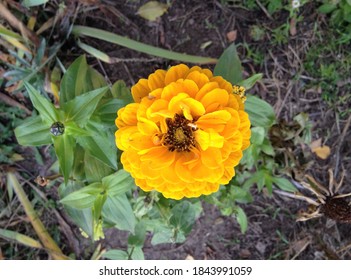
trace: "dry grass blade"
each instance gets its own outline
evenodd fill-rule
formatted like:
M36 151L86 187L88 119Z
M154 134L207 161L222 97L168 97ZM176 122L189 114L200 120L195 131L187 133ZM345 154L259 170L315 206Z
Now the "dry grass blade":
M0 16L6 20L12 27L20 31L23 36L24 37L29 39L38 48L40 43L39 39L35 33L30 30L20 21L12 14L2 2L0 2Z
M1 101L8 105L15 107L17 107L25 111L25 113L29 116L33 113L23 105L18 102L15 100L4 94L0 92L0 101Z
M32 238L22 234L18 233L17 232L3 229L0 229L0 237L13 241L23 244L23 245L31 247L40 249L43 246L38 241Z
M133 40L116 34L95 28L84 26L74 25L71 33L79 37L86 36L98 39L115 44L134 50L151 55L168 59L173 60L188 62L196 64L213 64L217 62L217 59L212 58L208 57L203 57L179 53L156 47Z
M321 204L317 202L312 199L301 194L295 193L290 193L278 190L275 190L274 192L284 196L289 197L294 199L303 200L313 205L318 206Z
M19 200L24 208L26 214L45 249L46 249L51 257L56 260L70 259L66 256L65 256L52 238L47 231L27 197L22 187L18 181L14 173L8 171L7 176L7 184L12 187L17 195Z

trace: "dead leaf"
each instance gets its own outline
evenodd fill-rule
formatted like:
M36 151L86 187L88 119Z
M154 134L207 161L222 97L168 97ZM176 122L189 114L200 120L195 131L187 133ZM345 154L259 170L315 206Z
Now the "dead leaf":
M247 249L242 249L239 253L240 258L247 259L251 256L251 252Z
M154 21L161 16L166 12L169 6L166 4L155 1L150 1L138 8L137 14L138 14L145 19L150 21Z
M23 156L17 153L15 153L11 156L11 160L15 162L24 160Z
M323 146L322 146L313 150L313 151L317 156L318 157L322 159L327 159L329 157L330 153L330 147L325 145Z
M292 19L291 17L290 24L290 34L291 36L295 36L297 34L296 23L296 19L294 16Z
M312 240L310 236L308 236L304 238L293 242L290 245L289 252L289 256L291 253L291 255L293 254L292 260L297 258L308 246L311 242Z
M330 147L325 145L322 145L322 140L320 137L320 139L313 141L310 145L311 151L316 154L316 156L322 159L325 159L329 157L330 153Z
M233 30L231 31L226 34L228 42L234 42L236 40L237 36L237 30Z
M266 250L266 246L267 248L266 244L263 244L265 243L259 241L259 242L256 243L255 247L258 251L259 253L260 251L260 254L264 255L264 254Z
M35 182L39 185L43 187L44 187L48 184L48 180L44 177L39 175L34 181Z
M322 139L320 138L316 140L311 142L310 147L311 150L313 151L313 150L322 146Z

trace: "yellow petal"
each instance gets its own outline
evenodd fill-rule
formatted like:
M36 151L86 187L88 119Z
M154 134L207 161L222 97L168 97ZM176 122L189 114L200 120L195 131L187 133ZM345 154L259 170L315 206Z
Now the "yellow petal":
M130 146L130 140L133 136L134 134L139 133L139 132L136 126L131 126L133 127L123 127L118 130L117 130L115 134L117 147L121 150L128 150Z
M183 90L184 88L182 84L183 83L180 83L172 82L163 89L160 99L161 98L165 100L169 101L180 92L184 92Z
M240 98L240 102L241 101L240 97L239 99L233 94L230 94L229 96L228 107L235 109L233 110L239 110L240 108L239 101Z
M190 97L195 98L196 94L198 93L199 89L198 85L192 80L187 79L183 80L181 84L182 84L182 92L183 92L187 93Z
M212 183L216 182L221 178L224 171L224 167L220 165L216 168L215 169L211 169L206 166L200 163L192 169L191 170L192 177L197 181L202 182L208 182Z
M183 64L179 64L170 68L167 72L165 78L165 84L167 85L173 82L176 82L178 79L185 78L185 77L189 70L188 66L187 66Z
M147 95L149 96L147 96L149 100L154 101L156 99L160 98L161 94L162 94L163 88L158 88L153 90Z
M207 93L219 87L217 82L210 82L206 84L201 88L199 90L195 97L195 99L200 101Z
M182 112L183 109L185 105L184 102L182 102L184 99L188 97L188 94L184 93L179 93L179 94L171 99L168 105L168 109L171 113L176 114Z
M146 79L140 79L136 85L132 86L131 91L134 101L138 103L142 100L142 98L148 95L150 91L148 84L148 80Z
M137 124L137 120L136 115L137 117L137 111L139 107L139 104L137 103L130 103L132 104L128 104L119 114L120 119L127 125L131 126Z
M238 150L242 150L242 146L243 140L242 134L238 131L236 131L236 133L226 142L230 143L231 147L231 149L233 152Z
M248 114L245 112L241 110L238 111L238 112L240 119L240 123L239 130L241 131L245 131L250 128L251 125Z
M229 95L227 91L222 89L218 89L218 88L209 92L200 100L206 109L207 111L207 107L214 103L219 103L221 106L226 107L229 99Z
M148 86L151 91L155 89L162 88L165 86L165 79L166 71L164 70L156 70L153 74L149 75L148 80Z
M227 94L231 94L233 90L232 84L227 81L220 76L216 76L212 78L210 78L211 83L212 82L217 82L219 87L222 89L226 90L229 93Z
M196 141L200 146L202 150L203 151L207 150L209 146L210 142L210 137L209 133L206 132L200 129L199 129L194 133L195 135L195 139Z
M187 76L186 79L192 80L197 84L198 88L202 88L205 84L209 82L209 78L204 74L199 72L200 71L192 71L194 72L190 72Z
M196 121L196 125L200 128L205 130L209 128L213 129L218 132L222 132L224 129L227 123L232 117L232 116L228 111L224 110L220 110L220 111L213 112L206 114L202 116Z
M224 163L224 166L230 166L234 167L238 165L243 155L242 150L238 150L236 151L231 153L227 159Z
M162 177L167 183L178 184L184 184L178 175L176 174L175 169L175 162L173 162L169 167L162 170L162 172L159 172Z
M140 169L141 170L142 170L144 177L148 179L152 179L154 180L159 178L160 176L160 171L153 168L151 168L148 162L141 162Z
M137 126L140 132L145 135L154 135L159 133L160 131L158 126L153 122L145 118L140 118L138 121L138 122Z
M159 147L155 147L149 150L145 154L140 157L141 161L147 161L151 168L158 169L165 168L172 164L173 163L175 159L176 153L168 151L169 150L165 147L161 146Z
M238 111L235 110L231 108L226 107L225 110L229 112L231 115L231 117L226 124L221 134L226 139L231 137L239 130L240 120Z
M222 155L220 150L216 148L211 148L211 147L206 150L207 151L202 151L201 154L201 160L203 164L209 168L214 169L218 168L222 163Z
M218 148L222 148L224 143L224 137L222 136L212 129L209 129L208 132L210 132L209 135L209 146L212 147Z
M132 148L138 151L138 153L142 153L154 147L155 145L152 140L152 136L144 135L139 132L137 133L129 134L127 140L131 148Z
M170 103L162 99L157 99L148 109L147 107L146 114L147 118L151 119L155 122L160 121L160 119L165 118L172 118L173 114L172 113L168 111L168 103Z
M193 66L189 71L189 73L196 71L206 75L209 79L213 77L212 71L208 69L202 69L201 67L197 66Z
M192 98L185 98L183 101L188 107L193 117L197 117L201 116L205 113L205 109L202 103Z
M178 159L176 162L175 167L175 171L177 175L182 181L187 182L192 182L195 180L193 180L191 172L190 172L185 163L188 159L186 155L187 154L182 154Z

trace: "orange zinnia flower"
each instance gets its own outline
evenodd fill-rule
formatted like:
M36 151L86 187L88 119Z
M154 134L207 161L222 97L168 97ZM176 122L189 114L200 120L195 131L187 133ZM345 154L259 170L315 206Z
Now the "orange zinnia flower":
M119 110L116 122L118 129L115 135L118 148L123 151L121 161L126 171L130 172L137 185L145 191L155 190L162 193L166 198L180 199L184 197L197 197L203 194L207 195L217 191L221 184L227 184L235 174L234 168L239 162L242 157L242 151L250 145L250 122L247 114L244 110L243 97L243 87L234 86L219 76L214 76L209 69L203 69L196 66L189 69L185 64L171 67L168 71L158 70L145 79L140 79L137 84L132 87L131 91L135 102Z

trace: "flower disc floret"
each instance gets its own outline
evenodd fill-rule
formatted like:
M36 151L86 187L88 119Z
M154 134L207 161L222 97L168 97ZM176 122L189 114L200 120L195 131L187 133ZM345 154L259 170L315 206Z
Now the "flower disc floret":
M155 190L162 193L166 198L180 199L184 197L196 197L216 192L221 184L227 184L235 174L234 168L239 162L242 157L242 151L250 145L250 122L247 114L244 110L244 88L232 85L220 76L214 76L209 69L203 69L197 66L190 68L183 64L171 67L168 71L158 70L145 79L141 79L131 88L134 102L119 110L116 122L118 129L115 135L118 148L123 151L121 161L124 167L135 179L136 184L145 191Z

